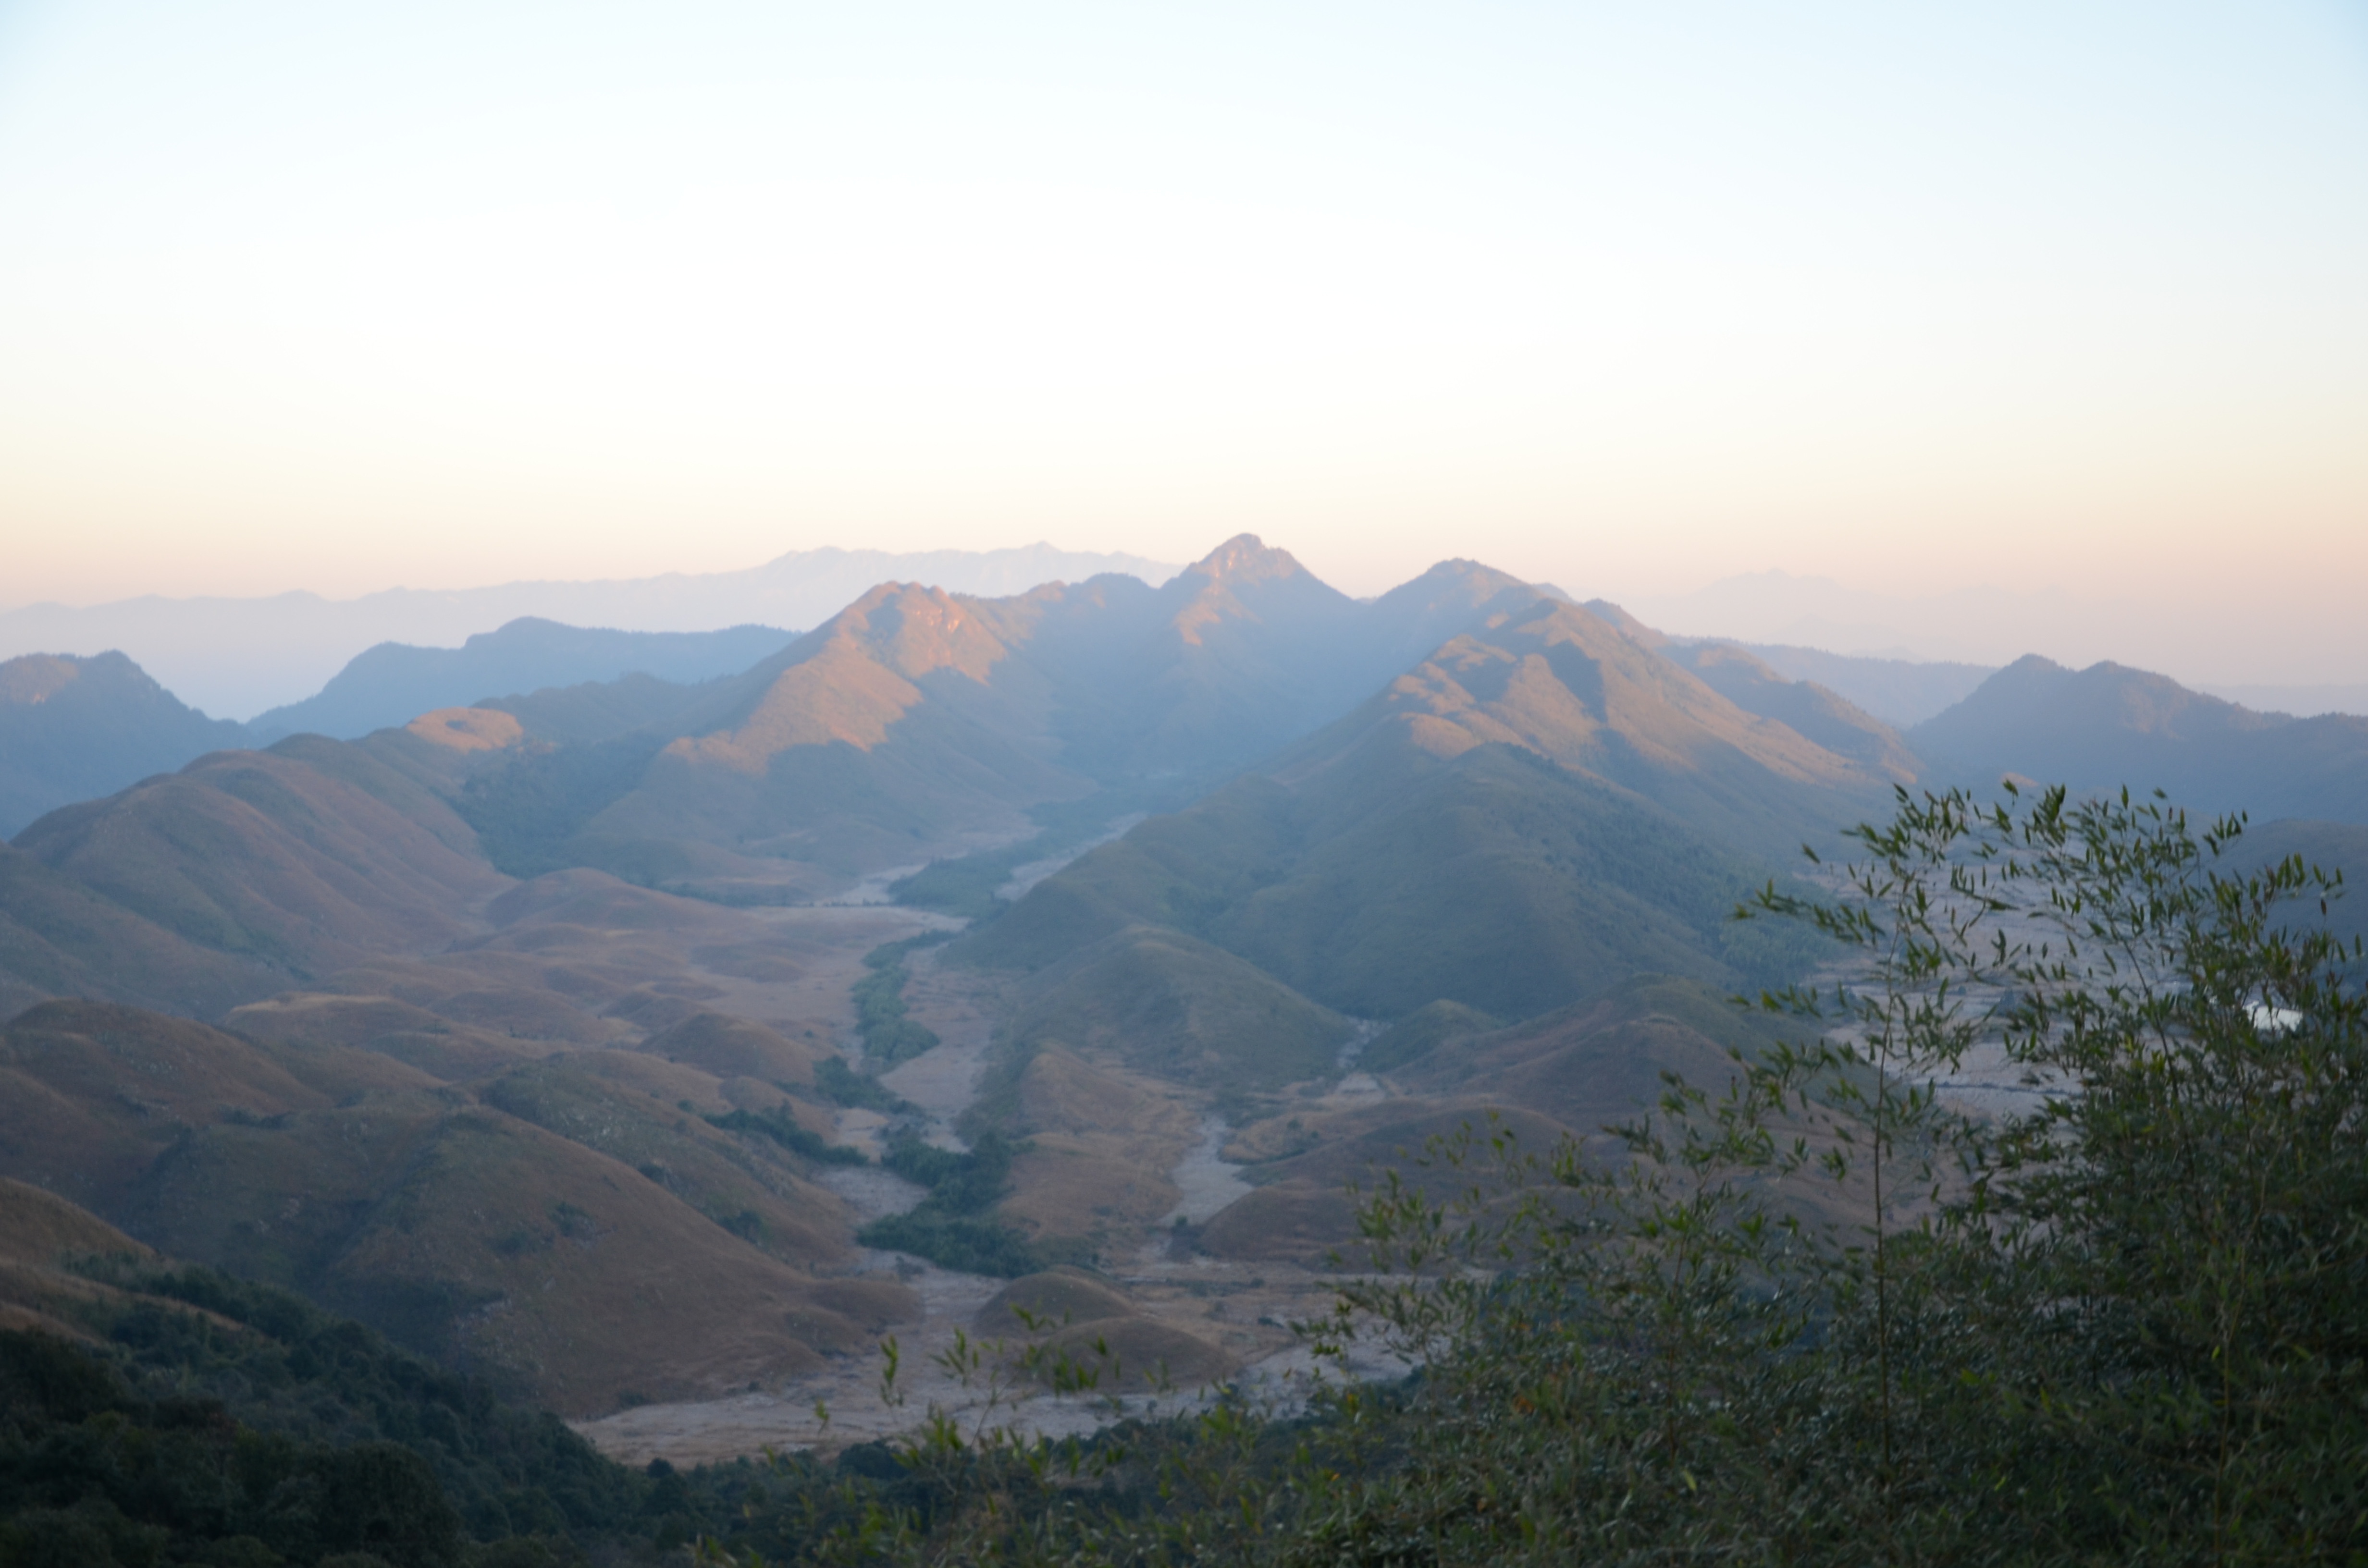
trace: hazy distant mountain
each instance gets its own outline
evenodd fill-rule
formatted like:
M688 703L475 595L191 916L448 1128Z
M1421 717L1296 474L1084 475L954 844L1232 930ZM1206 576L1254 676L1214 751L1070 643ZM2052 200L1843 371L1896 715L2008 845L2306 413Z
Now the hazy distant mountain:
M2075 671L2032 654L2001 670L1964 700L1907 733L1920 753L1960 765L1986 781L2009 772L2084 790L2128 786L2140 792L2160 787L2180 804L2206 812L2248 811L2256 822L2288 816L2368 824L2368 718L2336 714L2306 719L2259 712L2187 688L2166 676L2107 662Z
M265 712L248 723L248 732L259 744L302 731L351 740L379 729L404 724L423 712L552 688L615 681L632 673L685 685L740 673L785 646L796 634L754 624L705 632L644 632L576 627L529 617L471 637L457 650L383 642L356 656L313 697Z
M1735 643L1791 680L1816 682L1888 724L1903 727L1924 722L1968 695L1998 669L1997 665L1846 655L1814 648L1762 643Z
M745 625L814 627L882 581L912 581L973 595L1009 596L1050 581L1080 582L1098 574L1126 573L1157 584L1176 568L1126 554L1067 551L1041 543L1017 549L899 553L832 548L794 551L750 570L596 582L531 582L449 592L400 588L341 601L301 592L257 598L142 598L86 608L43 604L0 611L0 657L40 650L89 653L121 649L170 689L208 710L244 718L306 698L364 650L384 642L449 647L523 617L639 631L701 631Z
M204 752L245 744L244 731L234 722L212 720L186 706L120 652L84 657L36 654L0 662L0 839L10 837L44 812L73 801L108 794L149 775L173 770Z
M2368 715L2368 683L2261 684L2227 685L2203 682L2198 688L2211 695L2259 710L2307 717L2328 713Z
M1360 604L1320 582L1287 554L1244 536L1156 587L1117 574L1002 599L973 598L908 584L886 584L676 719L597 746L519 755L481 773L465 805L500 862L521 875L574 863L597 864L640 880L765 897L965 849L980 835L1026 833L1030 808L1104 792L1174 805L1348 710L1440 638L1540 594L1473 562L1450 562L1371 604Z

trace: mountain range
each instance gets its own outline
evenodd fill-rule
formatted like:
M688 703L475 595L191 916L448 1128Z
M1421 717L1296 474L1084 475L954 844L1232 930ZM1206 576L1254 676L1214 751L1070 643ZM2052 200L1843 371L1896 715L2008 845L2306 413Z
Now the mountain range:
M310 1295L444 1361L586 1419L637 1403L812 1384L888 1324L926 1325L932 1308L883 1251L1012 1270L1059 1260L1121 1272L1174 1246L1260 1290L1350 1239L1341 1179L1492 1108L1539 1138L1617 1119L1670 1068L1709 1071L1776 1038L1723 999L1799 975L1829 955L1798 932L1728 918L1738 902L1907 788L2025 774L2089 788L2162 782L2196 805L2251 805L2260 849L2350 855L2368 823L2368 722L2256 714L2117 665L2074 672L2026 658L1906 732L1778 661L1798 652L1668 636L1628 613L1452 560L1369 602L1338 594L1284 552L1243 536L1156 585L1115 573L991 597L905 580L874 584L799 637L753 628L673 640L518 622L457 650L380 649L314 699L313 714L424 709L359 736L292 733L258 750L176 702L123 657L0 665L0 736L50 734L11 763L154 739L204 750L40 812L0 850L0 1173L64 1195L148 1245ZM1231 1366L1269 1347L1264 1325L1179 1317L1189 1295L1121 1294L1111 1320L1196 1365ZM1217 1150L1247 1181L1204 1212L1195 1186ZM1833 667L1910 696L1966 676ZM55 793L75 789L64 764L27 777Z
M2306 818L2368 824L2368 717L2330 713L2305 719L2258 711L2186 688L2164 676L2107 662L2077 672L2032 654L2001 670L1965 699L1906 733L1917 749L1986 779L2009 772L2089 791L2129 784L2141 790L2159 788L2191 809L2216 813L2247 811L2256 819Z
M619 681L633 674L677 686L696 684L739 673L790 642L794 633L753 624L704 632L636 632L572 627L536 618L522 618L471 637L457 650L383 642L360 653L312 698L266 711L245 726L251 743L267 744L290 733L311 733L354 740L377 730L403 725L422 712L513 695Z
M827 548L791 551L760 566L736 571L586 582L526 582L458 590L393 589L344 600L301 591L257 598L149 597L84 608L45 603L0 609L0 660L24 653L122 652L197 708L242 719L307 698L365 649L388 642L444 647L521 618L638 631L697 631L737 625L812 628L878 582L922 579L959 591L1008 596L1042 583L1120 572L1162 582L1177 568L1130 555L1062 551L1042 543L1011 550L906 552Z

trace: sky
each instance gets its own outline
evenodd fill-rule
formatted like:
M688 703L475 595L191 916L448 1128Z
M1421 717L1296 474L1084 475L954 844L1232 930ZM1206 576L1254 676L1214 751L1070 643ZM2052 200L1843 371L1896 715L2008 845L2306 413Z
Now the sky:
M2356 619L2368 538L2368 11L2362 0L1611 5L1539 3L865 4L0 0L0 608L163 594L330 593L732 569L821 544L916 550L1051 542L1182 562L1253 530L1358 594L1461 554L1587 595L1669 598L1742 574L1788 573L1897 597L1975 586L2163 607L2212 654ZM2327 632L2285 678L2368 678L2368 637Z

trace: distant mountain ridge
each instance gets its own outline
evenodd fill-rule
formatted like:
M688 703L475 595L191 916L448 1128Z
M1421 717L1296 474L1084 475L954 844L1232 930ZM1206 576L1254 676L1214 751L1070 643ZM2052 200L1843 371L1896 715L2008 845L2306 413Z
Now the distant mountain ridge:
M1918 750L1967 770L1983 783L2009 772L2079 790L2162 788L2180 804L2203 812L2248 811L2257 822L2286 817L2368 824L2368 718L2336 713L2305 719L2261 712L2189 689L2168 677L2106 661L2077 671L2030 654L1997 673L1963 701L1907 733Z
M241 719L311 696L358 653L383 641L447 647L523 617L639 631L697 631L746 624L812 628L883 580L920 581L958 592L1007 597L1045 583L1120 572L1161 583L1177 568L1132 555L1064 551L1040 543L1011 549L908 552L827 548L791 551L759 566L739 571L587 582L528 582L452 591L398 588L340 601L303 591L257 598L151 597L85 608L42 604L0 610L0 658L21 653L121 651L188 702Z
M122 653L110 652L89 657L34 654L0 662L0 840L12 836L40 815L73 801L108 795L152 774L172 771L202 753L247 744L245 729L232 722L211 719L181 702Z
M347 740L406 723L423 712L589 683L608 683L636 674L676 684L692 684L740 673L794 639L795 632L750 624L701 632L647 632L570 626L526 616L490 631L473 634L457 650L382 642L359 654L312 698L264 712L246 725L255 744L267 744L290 733L312 732Z
M1121 574L986 600L914 584L882 584L817 629L670 720L593 750L530 752L482 774L470 807L497 860L523 875L569 863L592 863L634 879L759 898L965 849L982 835L1025 835L1030 811L1105 792L1173 806L1337 717L1443 637L1486 616L1497 602L1536 602L1539 592L1472 562L1448 562L1366 605L1324 585L1287 553L1242 535L1156 588Z
M1987 665L1940 661L1922 661L1835 653L1820 649L1792 645L1729 642L1793 681L1818 682L1887 723L1903 729L1930 718L1966 697L1999 667Z

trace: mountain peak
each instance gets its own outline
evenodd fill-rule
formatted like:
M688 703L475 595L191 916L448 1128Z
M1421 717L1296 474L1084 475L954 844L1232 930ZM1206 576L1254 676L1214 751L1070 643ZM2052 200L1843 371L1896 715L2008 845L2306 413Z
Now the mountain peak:
M1233 585L1260 582L1306 574L1306 569L1286 551L1266 546L1258 536L1244 532L1225 541L1199 562L1187 568L1187 572Z
M0 663L0 703L28 706L41 703L74 683L81 675L80 662L70 657L46 654L27 654Z
M916 583L880 584L839 614L826 628L832 635L862 644L881 662L908 680L934 670L950 667L982 683L1008 651L980 614L947 590Z

